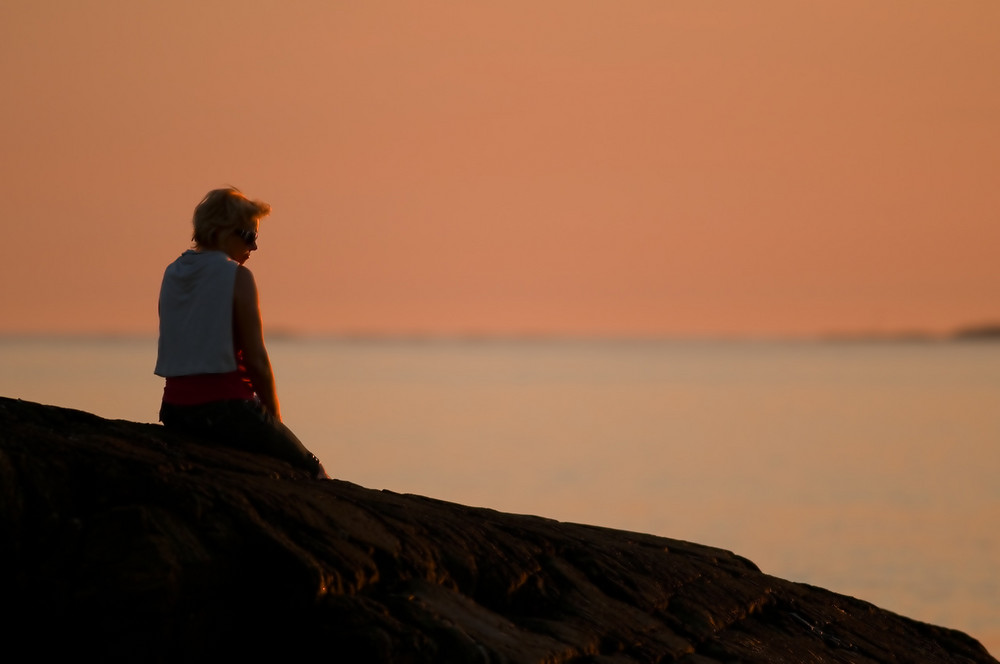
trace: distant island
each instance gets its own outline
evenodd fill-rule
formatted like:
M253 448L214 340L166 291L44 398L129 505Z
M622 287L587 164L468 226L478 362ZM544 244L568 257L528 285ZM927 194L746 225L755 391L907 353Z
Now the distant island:
M953 338L961 340L1000 340L1000 323L965 327L958 330L953 334Z

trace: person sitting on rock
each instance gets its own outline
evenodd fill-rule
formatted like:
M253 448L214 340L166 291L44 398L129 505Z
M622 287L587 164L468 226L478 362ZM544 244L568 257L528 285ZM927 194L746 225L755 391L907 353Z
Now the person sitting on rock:
M270 213L270 204L246 198L239 190L232 187L210 191L197 206L193 215L194 245L166 268L159 295L159 337L155 374L166 378L159 418L167 428L282 459L320 479L328 477L321 463L282 422L273 372L265 345L256 283L250 270L243 265L257 248L259 220Z

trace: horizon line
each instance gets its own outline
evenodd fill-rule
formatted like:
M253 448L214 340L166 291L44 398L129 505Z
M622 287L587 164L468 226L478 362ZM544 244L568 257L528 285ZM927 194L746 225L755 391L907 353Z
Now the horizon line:
M921 330L880 331L836 331L805 334L704 333L696 334L667 333L651 334L602 334L583 332L451 332L425 332L335 331L313 332L282 328L264 332L265 340L280 342L288 341L319 342L324 341L361 342L416 342L431 343L484 342L635 342L639 343L676 342L853 342L873 341L894 342L923 342L981 340L1000 340L1000 323L986 323L974 325L959 326L945 332ZM116 331L0 331L0 341L67 340L115 341L120 340L155 340L158 332Z

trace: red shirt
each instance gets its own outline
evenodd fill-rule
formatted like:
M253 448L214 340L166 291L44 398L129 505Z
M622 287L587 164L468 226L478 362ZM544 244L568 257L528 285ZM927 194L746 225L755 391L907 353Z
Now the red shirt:
M255 396L254 388L243 364L239 361L237 371L217 374L202 374L170 377L166 377L163 399L164 403L183 406L196 405L217 401L237 399L252 400Z

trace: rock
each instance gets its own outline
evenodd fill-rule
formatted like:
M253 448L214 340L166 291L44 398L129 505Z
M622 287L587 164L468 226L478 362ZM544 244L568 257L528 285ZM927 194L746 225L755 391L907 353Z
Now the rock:
M0 397L0 573L7 653L26 647L35 657L82 656L107 661L186 662L314 656L340 662L483 662L681 662L685 664L801 662L996 662L977 641L959 632L910 620L851 597L765 575L751 562L727 551L672 539L468 507L423 497L372 490L344 481L313 480L280 461L179 437L156 425L107 420L82 412Z

